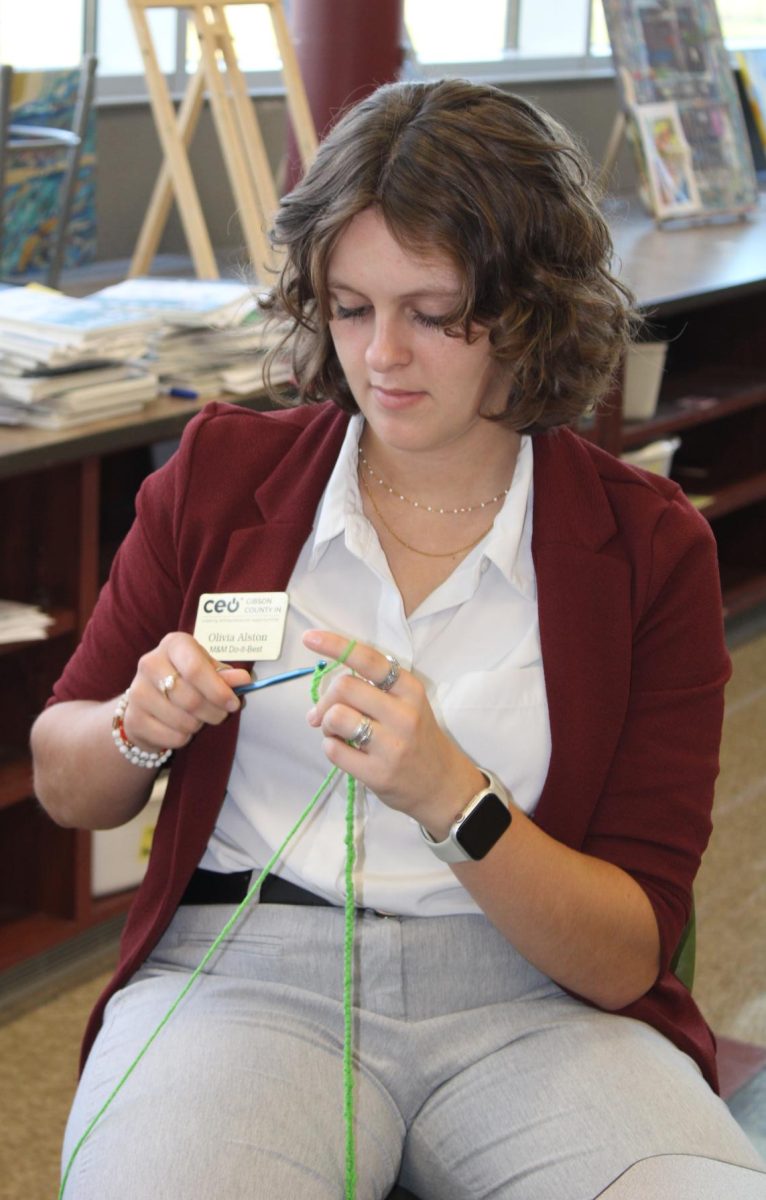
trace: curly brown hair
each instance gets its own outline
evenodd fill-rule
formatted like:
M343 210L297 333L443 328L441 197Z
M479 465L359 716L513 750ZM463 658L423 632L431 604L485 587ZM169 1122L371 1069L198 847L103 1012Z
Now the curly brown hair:
M589 182L587 156L569 133L531 102L493 87L456 80L386 84L356 106L328 133L304 179L281 202L272 233L273 244L286 254L280 277L264 307L288 321L289 331L277 354L290 342L299 397L303 403L330 399L347 412L359 411L336 356L329 328L331 313L326 281L330 255L351 218L374 206L402 246L416 253L442 252L456 265L463 284L459 301L446 320L446 334L469 338L476 323L488 329L493 356L513 369L507 407L499 418L519 431L532 432L575 422L605 394L637 320L629 291L611 274L612 242Z

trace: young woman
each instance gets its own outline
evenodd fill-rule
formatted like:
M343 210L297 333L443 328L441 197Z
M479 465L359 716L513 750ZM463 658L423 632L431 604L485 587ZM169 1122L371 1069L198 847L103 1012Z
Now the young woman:
M602 397L635 323L628 296L610 273L610 237L590 194L580 149L547 115L501 90L458 81L387 86L359 105L328 135L304 181L282 202L274 233L287 258L271 306L291 318L300 404L264 415L214 403L189 425L176 456L142 486L135 519L82 641L33 731L37 793L55 821L90 828L115 826L141 810L157 770L172 751L170 778L147 874L127 921L120 966L88 1029L85 1067L66 1136L65 1163L228 917L267 865L263 887L81 1145L67 1180L67 1197L96 1200L153 1197L341 1197L344 1187L343 1055L347 773L356 779L353 892L358 909L353 953L354 1117L359 1197L386 1197L397 1177L423 1200L492 1197L565 1200L762 1195L763 1165L715 1093L714 1039L670 965L689 916L693 879L708 837L727 663L712 533L673 483L624 466L567 429ZM239 700L237 686L347 654L312 702L299 678ZM226 613L249 612L236 629L267 644L264 656L216 653L232 640ZM331 765L341 770L292 840L279 849Z

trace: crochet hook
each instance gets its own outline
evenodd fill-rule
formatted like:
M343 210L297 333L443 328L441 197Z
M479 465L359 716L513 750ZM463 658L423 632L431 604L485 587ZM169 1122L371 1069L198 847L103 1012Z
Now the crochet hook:
M296 678L312 674L317 668L324 669L328 663L324 660L319 660L315 667L309 667L297 669L253 681L248 684L238 686L233 689L236 695L241 695Z

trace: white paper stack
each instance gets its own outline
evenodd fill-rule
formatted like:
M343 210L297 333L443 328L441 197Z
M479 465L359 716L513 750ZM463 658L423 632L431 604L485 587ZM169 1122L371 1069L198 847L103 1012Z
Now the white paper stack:
M105 360L123 361L141 356L145 352L149 336L162 324L160 315L135 306L105 302L99 299L98 293L83 299L77 299L45 289L32 287L11 287L0 290L0 353L10 356L12 365L31 370L71 367Z
M51 429L63 429L82 424L141 411L147 402L158 394L158 380L146 371L126 368L121 378L99 384L91 383L73 388L68 387L56 394L28 401L12 399L0 394L0 424L23 425Z
M282 339L284 327L258 310L257 293L249 285L223 281L149 280L128 280L102 293L108 296L123 296L131 301L148 299L159 282L166 303L165 324L152 337L144 364L158 376L163 392L188 398L215 396L224 393L249 394L264 387L263 363L266 352ZM271 369L274 383L287 382L291 376L291 368L285 359ZM173 304L189 306L175 311Z
M115 305L160 316L165 325L217 328L226 328L240 324L247 314L255 310L258 304L258 294L250 284L235 280L207 280L146 277L126 280L97 291L91 298L108 305Z
M36 606L14 601L0 600L0 643L5 644L46 638L48 626L53 623L53 618Z
M35 286L0 288L0 424L31 425L55 430L138 411L160 392L190 399L231 393L248 394L263 387L263 354L281 338L281 329L259 312L257 292L242 281L148 278L127 280L79 300ZM286 360L272 374L276 383L291 377Z

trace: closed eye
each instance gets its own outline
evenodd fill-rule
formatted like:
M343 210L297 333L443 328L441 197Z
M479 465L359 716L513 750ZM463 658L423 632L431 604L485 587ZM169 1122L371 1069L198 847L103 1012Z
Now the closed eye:
M413 311L413 320L427 328L432 329L443 329L445 325L445 318L441 316L431 315L417 311Z
M362 305L354 307L347 307L342 305L336 301L333 315L336 320L349 320L359 319L367 315L369 311L369 305Z

